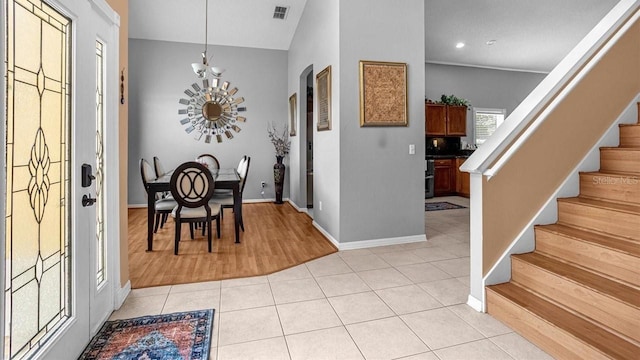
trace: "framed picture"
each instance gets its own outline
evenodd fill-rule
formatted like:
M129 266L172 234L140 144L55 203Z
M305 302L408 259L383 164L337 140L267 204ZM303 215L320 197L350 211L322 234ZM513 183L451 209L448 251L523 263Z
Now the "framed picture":
M331 130L331 66L329 66L316 75L317 110L317 131Z
M296 136L297 116L297 93L295 93L289 97L289 136Z
M407 63L364 61L360 61L359 65L360 81L360 126L408 126L407 82Z

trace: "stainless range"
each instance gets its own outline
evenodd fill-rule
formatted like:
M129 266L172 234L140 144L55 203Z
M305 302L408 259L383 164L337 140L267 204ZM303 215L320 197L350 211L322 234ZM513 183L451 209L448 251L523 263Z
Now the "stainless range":
M425 199L434 197L434 174L435 168L434 163L434 159L426 159L425 183Z

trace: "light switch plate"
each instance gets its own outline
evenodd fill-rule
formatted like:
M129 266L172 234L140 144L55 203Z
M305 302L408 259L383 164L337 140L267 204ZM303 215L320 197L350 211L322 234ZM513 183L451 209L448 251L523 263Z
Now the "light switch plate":
M410 155L414 155L415 153L415 144L409 144L409 153Z

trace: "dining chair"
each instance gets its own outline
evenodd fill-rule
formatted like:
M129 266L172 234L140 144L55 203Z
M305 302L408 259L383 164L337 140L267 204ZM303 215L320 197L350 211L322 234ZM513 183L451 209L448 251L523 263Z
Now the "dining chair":
M240 196L240 201L242 201L243 192L246 181L248 174L250 162L250 157L244 155L240 160L237 171L240 178L239 190ZM221 207L220 213L221 213L220 217L223 218L223 208L234 208L234 200L233 193L225 193L219 194L214 192L213 196L210 202L214 204L219 204ZM244 225L241 219L240 226L243 232L244 230Z
M166 222L169 213L170 214L177 204L172 198L163 198L160 192L155 194L155 208L154 233L157 233L159 226L161 229ZM142 158L139 162L140 171L143 184L146 192L147 190L147 184L148 182L156 179L154 170L149 163L149 162ZM149 196L148 191L146 196Z
M160 178L162 176L166 174L166 172L160 160L157 156L153 157L154 168L156 176L156 178ZM171 194L170 191L166 191L161 193L162 198L171 198ZM166 214L164 220L165 222L166 220Z
M211 170L215 170L220 169L220 164L217 158L214 156L210 154L202 154L197 157L196 161L204 164Z
M186 162L177 167L172 174L170 182L170 189L174 199L177 203L171 214L175 221L175 240L174 255L178 254L181 229L182 223L189 223L192 236L193 238L193 226L197 223L204 223L207 230L208 251L212 252L212 246L211 223L214 218L216 222L217 238L220 238L220 223L218 219L220 211L220 205L208 203L213 193L215 187L215 183L212 175L208 168L202 164L197 162Z

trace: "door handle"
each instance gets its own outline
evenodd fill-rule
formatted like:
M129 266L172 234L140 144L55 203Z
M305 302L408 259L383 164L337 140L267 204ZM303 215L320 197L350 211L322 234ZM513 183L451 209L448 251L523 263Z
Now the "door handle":
M95 178L95 177L92 173L92 168L90 164L82 164L81 171L81 186L84 187L89 187L92 183L92 182Z
M92 206L96 202L96 198L91 198L89 195L85 194L82 198L82 206L85 207Z

